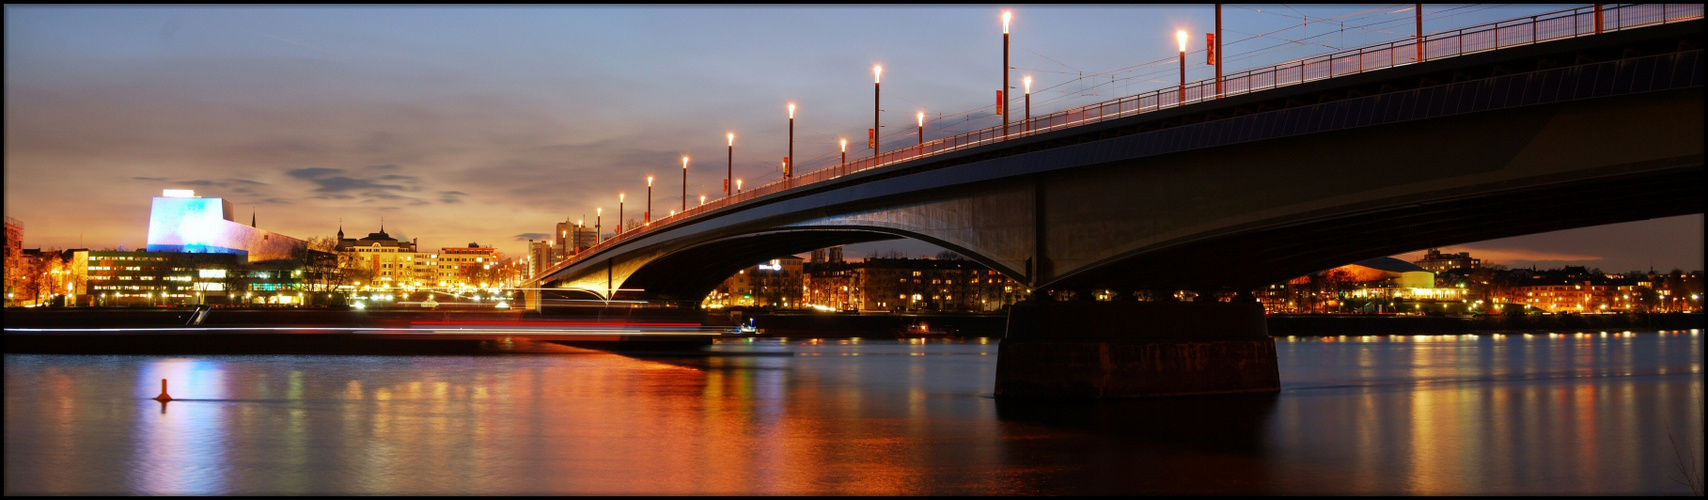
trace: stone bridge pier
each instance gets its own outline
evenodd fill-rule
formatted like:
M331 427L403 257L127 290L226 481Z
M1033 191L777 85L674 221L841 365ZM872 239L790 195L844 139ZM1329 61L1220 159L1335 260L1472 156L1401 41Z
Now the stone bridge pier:
M1079 301L1042 301L1017 304L1011 308L1006 335L1000 343L994 393L997 398L1110 398L1275 392L1281 388L1273 338L1268 335L1263 308L1255 301L1227 302L1124 302Z

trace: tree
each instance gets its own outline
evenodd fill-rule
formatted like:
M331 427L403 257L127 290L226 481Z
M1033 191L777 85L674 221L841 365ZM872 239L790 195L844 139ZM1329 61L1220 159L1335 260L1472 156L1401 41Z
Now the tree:
M305 291L330 291L338 285L339 257L335 252L337 241L333 236L317 236L293 245L289 253L291 263L303 271L302 282Z

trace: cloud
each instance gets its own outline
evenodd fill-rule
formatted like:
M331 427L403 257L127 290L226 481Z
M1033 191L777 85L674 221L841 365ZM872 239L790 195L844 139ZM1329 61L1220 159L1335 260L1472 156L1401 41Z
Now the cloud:
M313 179L324 175L331 174L342 173L341 169L326 168L318 167L305 168L292 170L286 173L291 176L306 179Z
M517 241L544 240L549 236L549 233L528 232L530 233L523 233L515 235L513 239Z
M1463 245L1438 248L1441 253L1451 253L1468 252L1473 257L1479 259L1486 265L1500 264L1505 265L1558 263L1563 264L1579 264L1604 260L1603 256L1598 255L1566 253L1520 248L1479 247ZM1412 261L1423 258L1425 251L1417 251L1397 256L1402 260Z

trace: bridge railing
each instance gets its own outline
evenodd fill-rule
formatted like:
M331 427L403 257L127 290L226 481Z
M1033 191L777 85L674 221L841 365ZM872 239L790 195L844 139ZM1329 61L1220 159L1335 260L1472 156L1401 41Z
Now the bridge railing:
M660 228L711 211L794 188L930 156L1105 121L1227 97L1417 63L1427 61L1601 33L1703 18L1704 4L1629 4L1602 6L1602 26L1597 31L1594 7L1582 7L1426 35L1420 40L1414 38L1332 53L1226 75L1221 80L1222 92L1216 93L1216 79L1208 79L1033 117L1003 126L996 126L898 148L845 163L839 162L807 173L757 186L627 231L582 251L579 255L550 266L540 276L555 272L603 249Z

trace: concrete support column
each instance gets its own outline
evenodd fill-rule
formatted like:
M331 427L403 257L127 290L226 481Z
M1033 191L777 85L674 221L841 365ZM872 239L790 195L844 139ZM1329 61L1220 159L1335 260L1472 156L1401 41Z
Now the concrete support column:
M541 292L537 289L529 289L524 291L525 307L526 310L538 312L542 310Z
M995 394L999 398L1071 398L1088 399L1273 392L1280 391L1275 342L1268 336L1262 308L1256 303L1178 302L1068 302L1017 303L1010 310L1007 332L999 347Z

